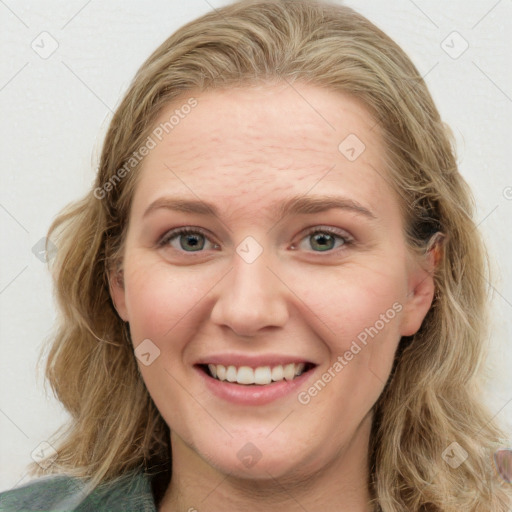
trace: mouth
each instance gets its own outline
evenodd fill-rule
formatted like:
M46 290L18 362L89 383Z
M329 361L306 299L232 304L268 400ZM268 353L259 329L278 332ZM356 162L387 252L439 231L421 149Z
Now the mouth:
M242 386L267 386L284 381L290 382L295 380L314 369L316 365L309 362L301 362L267 366L263 366L253 367L244 365L240 366L216 364L199 364L195 366L209 377L217 381L241 385Z

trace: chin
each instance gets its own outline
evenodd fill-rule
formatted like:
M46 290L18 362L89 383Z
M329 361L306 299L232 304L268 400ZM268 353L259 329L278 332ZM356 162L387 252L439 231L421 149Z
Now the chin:
M199 451L203 460L220 472L242 480L268 480L273 478L278 479L302 473L306 470L303 458L304 447L294 446L289 444L279 447L275 440L262 438L249 441L244 435L243 439L233 437L228 444L219 442L216 446L209 449L206 457ZM308 466L307 472L316 471Z
M284 454L281 456L274 456L265 460L262 457L258 462L251 466L241 462L237 459L236 461L230 460L223 460L216 468L225 474L229 474L233 478L249 481L268 481L268 480L298 477L297 471L298 463L292 463L289 458L289 454ZM299 473L303 473L302 469Z

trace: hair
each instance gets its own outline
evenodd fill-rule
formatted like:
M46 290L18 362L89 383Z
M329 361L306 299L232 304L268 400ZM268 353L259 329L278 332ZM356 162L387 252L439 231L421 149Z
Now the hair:
M113 116L105 138L94 186L83 198L67 206L52 223L47 234L59 248L51 266L60 316L49 344L45 375L56 397L72 415L64 434L54 434L58 458L45 470L35 463L28 467L32 474L64 473L89 479L93 487L113 480L137 468L170 478L172 462L169 429L153 402L140 375L127 325L119 318L109 293L109 272L122 267L122 256L130 207L141 162L127 165L149 138L158 114L170 103L204 91L286 82L291 85L300 82L347 94L363 102L383 137L387 157L381 171L397 194L403 214L406 243L415 254L425 254L435 232L445 236L434 276L435 298L417 334L401 338L389 380L375 405L370 443L368 484L375 509L386 512L411 511L507 511L508 490L493 468L493 454L505 437L478 396L484 385L482 367L486 351L489 266L483 243L474 223L474 197L457 167L453 136L442 120L424 81L404 50L372 23L349 7L313 0L250 0L237 2L211 12L183 26L158 47L140 68ZM455 470L442 457L457 442L469 457Z

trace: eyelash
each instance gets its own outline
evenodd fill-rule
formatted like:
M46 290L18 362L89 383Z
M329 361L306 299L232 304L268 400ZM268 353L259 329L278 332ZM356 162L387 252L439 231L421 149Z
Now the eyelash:
M341 232L337 229L325 226L317 226L307 230L299 241L300 242L310 235L317 233L326 233L344 241L343 244L338 248L326 251L325 252L329 254L333 254L347 249L347 248L355 243L354 239L345 232ZM200 234L215 245L219 245L211 241L207 233L202 228L196 228L185 227L174 229L168 232L157 242L157 246L161 248L169 244L170 241L180 235L193 234ZM177 251L194 255L205 251L193 251L189 253L186 251ZM307 251L319 254L323 254L323 251ZM295 247L301 243L292 245Z

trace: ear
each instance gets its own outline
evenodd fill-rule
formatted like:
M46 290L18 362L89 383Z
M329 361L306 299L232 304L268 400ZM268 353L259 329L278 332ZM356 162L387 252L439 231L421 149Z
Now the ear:
M434 298L435 290L434 274L442 259L444 241L445 237L442 233L436 233L431 239L423 257L419 259L411 256L411 260L409 264L408 292L401 325L401 336L412 336L420 329L421 325L431 306Z
M115 270L113 269L108 273L108 278L110 294L116 310L123 321L127 322L129 321L128 314L126 306L124 282L123 270L119 268Z

